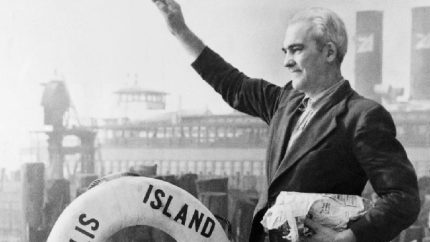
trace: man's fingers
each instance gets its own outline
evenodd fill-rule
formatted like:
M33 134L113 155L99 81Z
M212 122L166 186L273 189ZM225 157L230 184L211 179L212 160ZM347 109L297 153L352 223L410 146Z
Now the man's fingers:
M304 224L315 232L319 231L322 227L323 226L315 222L308 218L307 218L304 220Z
M176 9L180 8L180 6L176 1L172 0L163 0L170 6L171 6Z
M166 4L165 0L153 0L151 1L157 5L161 4L160 5L162 4L165 5Z
M154 3L158 5L158 4L166 6L170 9L175 10L179 10L181 8L178 2L177 2L173 0L152 0Z
M161 4L168 5L170 4L170 1L166 0L153 0L151 1L157 4Z
M159 9L164 12L167 12L168 8L168 6L165 0L152 0Z
M173 0L152 0L152 1L157 7L161 13L164 18L171 33L175 35L179 35L180 33L184 33L184 31L188 31L188 29L185 23L183 15L181 10L180 5Z

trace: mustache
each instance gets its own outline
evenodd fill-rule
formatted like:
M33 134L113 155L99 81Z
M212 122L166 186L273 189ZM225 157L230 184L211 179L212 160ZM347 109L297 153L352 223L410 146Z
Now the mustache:
M299 68L289 68L288 70L291 72L300 72L303 71Z

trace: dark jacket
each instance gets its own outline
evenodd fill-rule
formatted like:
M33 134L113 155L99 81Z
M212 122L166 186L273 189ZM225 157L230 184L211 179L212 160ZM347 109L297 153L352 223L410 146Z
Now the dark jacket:
M358 95L346 81L333 95L328 104L317 112L301 135L288 152L286 152L291 126L291 118L305 94L292 89L291 81L282 88L260 79L251 79L227 63L207 47L193 64L196 71L234 108L240 111L263 119L269 126L269 142L266 159L267 190L263 191L255 211L250 241L262 241L263 229L260 222L266 210L275 200L280 191L291 191L311 193L328 193L360 195L368 179L376 192L381 198L366 215L350 226L359 242L382 241L389 241L415 221L420 206L416 175L403 147L395 137L395 126L389 113L380 104Z

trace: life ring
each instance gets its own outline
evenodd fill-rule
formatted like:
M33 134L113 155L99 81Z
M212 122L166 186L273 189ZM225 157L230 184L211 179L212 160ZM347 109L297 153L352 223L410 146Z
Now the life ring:
M75 199L62 213L54 225L48 238L47 242L103 242L116 232L126 227L138 225L148 225L164 231L179 242L213 242L225 242L229 241L223 229L214 216L200 201L184 190L164 181L145 177L123 177L99 184Z

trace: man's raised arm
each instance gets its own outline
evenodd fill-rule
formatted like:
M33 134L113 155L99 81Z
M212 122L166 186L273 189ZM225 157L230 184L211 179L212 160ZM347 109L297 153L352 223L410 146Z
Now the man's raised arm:
M190 30L186 24L179 4L173 0L152 0L158 8L164 17L170 31L181 43L194 60L198 57L205 47L205 44Z
M261 117L267 123L269 123L277 107L281 90L279 86L273 84L260 79L254 79L250 78L228 63L220 56L209 48L206 48L205 44L189 29L184 20L181 8L178 3L173 0L152 0L159 9L165 19L170 32L178 39L189 53L193 59L192 66L196 71L215 91L219 93L228 104L235 109L253 116Z

